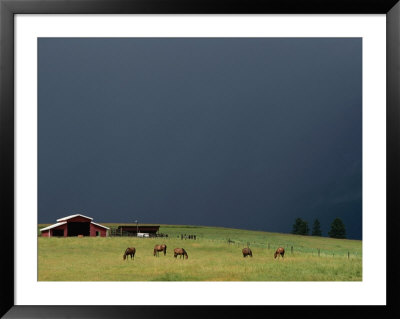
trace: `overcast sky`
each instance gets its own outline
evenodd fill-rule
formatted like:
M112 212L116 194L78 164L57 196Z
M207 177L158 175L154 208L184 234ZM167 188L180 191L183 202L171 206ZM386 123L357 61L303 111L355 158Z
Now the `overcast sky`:
M307 220L311 229L314 219L319 218L325 237L334 218L339 217L344 221L349 238L362 238L362 40L358 38L185 38L64 39L39 38L39 177L39 223L55 223L58 218L77 213L93 217L95 222L132 222L138 218L139 223L208 225L288 233L297 217Z

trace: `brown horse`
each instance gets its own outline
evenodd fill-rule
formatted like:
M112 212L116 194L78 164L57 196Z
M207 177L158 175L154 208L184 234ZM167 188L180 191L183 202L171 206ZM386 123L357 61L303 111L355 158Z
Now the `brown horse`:
M186 259L188 259L188 255L186 251L184 250L186 249L180 248L175 248L174 251L174 257L177 258L177 255L180 255L180 259L183 256L184 259L186 256Z
M166 253L167 246L164 244L160 245L155 245L154 250L153 256L154 254L154 256L158 256L159 255L159 251L163 251L164 253L164 255L165 257Z
M284 248L280 247L279 247L274 254L274 258L276 258L278 256L279 259L279 256L283 256L281 257L284 258L284 254L285 252Z
M244 248L242 249L243 257L245 257L249 256L253 257L252 254L252 252L250 248Z
M134 247L128 247L125 251L123 256L123 260L127 259L127 256L130 255L132 260L133 258L134 260L134 257L136 250Z

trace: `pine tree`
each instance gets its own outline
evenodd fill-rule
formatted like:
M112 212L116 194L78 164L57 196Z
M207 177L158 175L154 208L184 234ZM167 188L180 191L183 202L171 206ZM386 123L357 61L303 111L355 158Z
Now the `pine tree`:
M313 236L322 236L322 232L320 227L320 223L318 219L315 219L313 226L312 235Z
M303 220L303 225L301 233L301 235L309 235L309 231L308 222L307 222Z
M342 220L338 218L337 218L332 222L331 227L331 229L328 234L329 234L330 237L335 238L346 238L346 235L345 226Z
M304 235L308 235L309 232L308 223L300 218L297 218L295 221L294 226L293 224L292 234Z
M297 218L295 221L295 223L293 225L292 234L299 234L301 227L302 223L302 219L301 218Z

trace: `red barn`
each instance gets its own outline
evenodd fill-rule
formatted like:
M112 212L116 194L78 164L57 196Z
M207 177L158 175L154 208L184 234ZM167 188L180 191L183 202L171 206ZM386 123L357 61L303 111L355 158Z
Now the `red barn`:
M57 220L57 223L44 228L40 229L42 237L61 237L80 236L78 235L87 236L95 236L106 237L109 229L108 227L98 224L93 222L93 218L88 217L80 214L77 214L65 217L64 217Z

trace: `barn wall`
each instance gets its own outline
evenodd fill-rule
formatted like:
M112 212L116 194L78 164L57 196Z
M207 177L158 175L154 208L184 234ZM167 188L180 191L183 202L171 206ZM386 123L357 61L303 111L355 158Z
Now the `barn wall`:
M66 220L68 222L91 222L91 220L90 219L79 216Z
M56 228L57 229L64 229L64 237L67 237L68 235L68 231L67 224L63 224L65 225L62 225Z
M42 232L41 236L44 237L53 237L53 230L58 230L63 229L64 231L64 237L67 237L68 235L67 224L65 224Z
M47 231L42 231L41 233L41 237L49 237L49 230L45 230Z
M96 231L98 231L100 232L100 236L102 237L106 237L107 233L107 229L103 228L93 224L90 224L90 236L91 236L95 237L96 235Z

